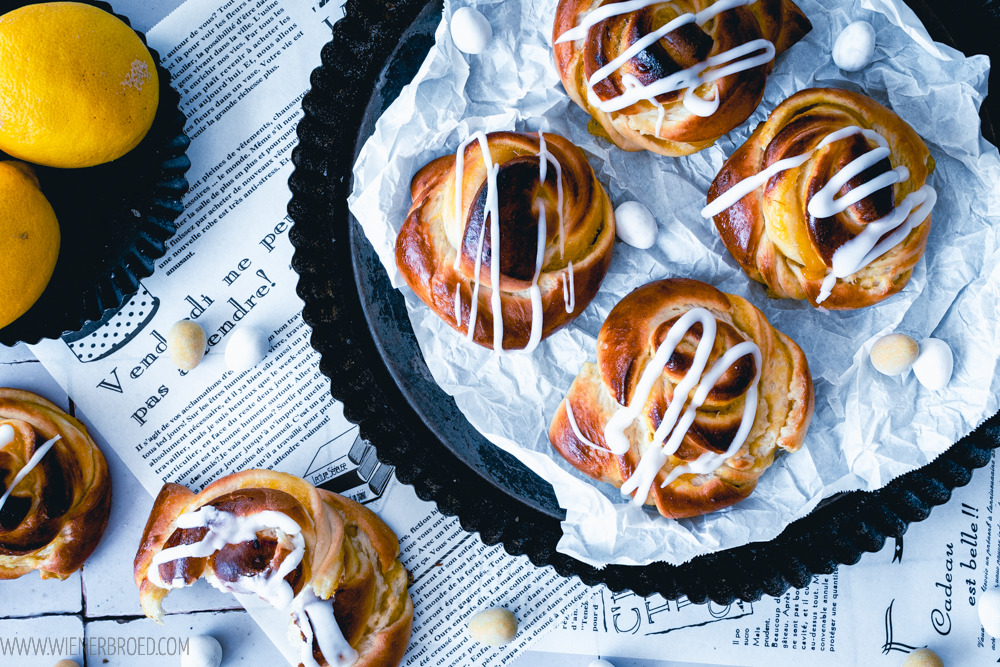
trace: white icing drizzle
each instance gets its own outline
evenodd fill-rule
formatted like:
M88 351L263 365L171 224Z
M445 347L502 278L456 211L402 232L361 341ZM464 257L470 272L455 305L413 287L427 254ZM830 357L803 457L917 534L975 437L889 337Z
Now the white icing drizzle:
M929 217L937 200L936 190L927 184L916 191L907 195L897 207L888 215L875 222L868 223L862 231L835 251L832 260L832 268L823 281L817 303L823 302L832 292L837 280L849 277L901 243L912 231ZM893 232L880 242L879 238L891 231Z
M681 475L692 472L705 473L713 471L742 447L752 427L756 414L762 359L758 345L748 341L740 343L730 349L705 373L717 332L717 321L709 310L694 307L679 318L670 330L643 372L629 406L616 411L605 427L605 440L614 454L623 455L631 447L624 431L639 415L649 398L654 382L662 373L681 340L695 323L702 323L702 332L691 366L674 389L673 398L634 472L620 488L623 496L634 492L632 505L643 505L656 476L669 457L676 452L694 421L698 410L723 374L743 356L752 355L756 363L755 376L745 396L744 411L739 429L725 455L706 453L693 462L674 469L668 479L668 483ZM694 395L686 401L693 389Z
M877 147L853 160L830 179L807 203L807 212L815 218L825 218L837 215L864 198L882 189L907 180L911 174L905 166L899 166L864 183L838 198L837 194L849 181L891 154L886 139L876 132L856 126L849 126L829 134L812 150L800 155L779 160L760 172L737 183L702 209L703 218L710 218L724 211L764 184L773 176L783 171L801 166L817 151L834 142L859 134L876 143ZM816 303L821 303L829 297L838 279L848 278L903 241L909 233L928 218L937 200L936 191L928 184L912 193L908 194L892 212L879 220L867 224L862 231L835 251L832 260L832 268L824 279ZM894 230L892 234L880 242L881 237Z
M461 325L461 284L457 283L455 287L454 305L455 315L456 324Z
M575 309L575 292L574 271L572 262L568 262L568 266L562 275L564 305L566 313L572 313Z
M757 0L721 0L697 13L684 13L635 42L615 58L595 72L587 81L588 97L591 104L606 114L619 111L645 99L659 107L655 133L659 136L665 113L663 107L654 100L658 95L686 89L682 102L689 112L701 117L712 116L717 110L721 102L716 88L711 99L702 99L695 94L695 89L705 83L711 83L726 76L754 68L772 61L776 53L773 44L769 40L757 39L710 57L703 62L674 73L647 86L631 75L624 75L621 80L626 91L617 97L607 100L600 100L593 89L596 85L610 76L624 64L672 31L691 23L703 25L723 11L751 4ZM556 44L584 38L591 27L608 18L640 10L654 4L660 4L663 0L632 0L602 6L589 13L580 24L567 31L556 40Z
M10 496L21 481L42 461L45 456L57 442L61 439L61 435L56 435L55 437L45 442L39 447L35 451L32 456L14 478L11 484L0 498L0 509L1 511ZM10 443L14 438L14 429L8 424L4 424L0 429L0 447ZM6 429L10 429L9 433Z
M252 577L241 577L237 582L224 582L216 578L210 582L221 590L238 593L253 593L276 608L288 608L293 601L294 592L291 586L285 579L303 560L305 545L299 524L282 512L267 510L241 517L232 513L221 511L212 506L204 506L196 511L180 515L175 522L176 529L209 528L201 540L192 544L180 545L162 550L153 557L148 572L148 579L159 588L179 588L185 585L183 578L179 577L168 583L163 581L159 573L159 565L186 558L206 558L228 545L251 541L261 532L273 530L292 539L293 550L285 556L276 571L261 573Z
M305 667L320 667L313 655L313 643L314 637L326 662L333 667L349 667L358 659L359 654L347 641L334 615L333 600L322 600L315 595L312 590L307 588L295 599L293 613L305 639L300 646L300 660Z
M572 430L578 441L587 446L604 451L611 451L610 449L601 446L593 442L584 436L575 419L570 400L568 398L565 402L567 418Z
M524 352L529 353L535 349L541 340L543 325L543 306L538 282L544 261L545 249L547 237L547 222L544 202L536 201L539 211L536 249L535 268L529 292L532 310L532 319L530 336ZM562 190L561 165L548 150L543 131L539 131L539 175L540 183L544 184L547 174L548 163L552 161L557 171L557 200L560 230L560 240L562 236Z

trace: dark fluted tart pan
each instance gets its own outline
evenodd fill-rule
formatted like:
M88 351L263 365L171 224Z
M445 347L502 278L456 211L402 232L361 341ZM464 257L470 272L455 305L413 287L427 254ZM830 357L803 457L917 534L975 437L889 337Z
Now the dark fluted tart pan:
M681 567L659 563L643 567L611 566L598 570L556 551L562 514L548 485L475 431L433 379L421 355L400 294L392 288L381 264L347 207L353 161L381 113L416 72L431 45L441 14L441 0L348 0L345 18L334 25L333 38L322 50L322 65L313 71L293 158L295 169L290 179L293 265L300 276L297 293L305 300L304 319L313 329L312 344L321 354L321 371L331 379L332 395L344 403L346 417L359 424L363 436L376 446L380 460L396 466L398 478L414 487L421 498L434 501L443 513L457 516L466 530L479 533L486 544L500 543L513 555L527 554L536 565L552 565L561 574L619 590L727 604L736 599L751 601L806 585L812 575L831 572L840 564L854 564L864 552L880 550L888 538L901 537L909 523L925 519L934 506L947 502L954 488L968 484L973 470L985 465L1000 442L1000 419L996 416L933 463L897 479L878 492L842 494L784 530L776 539L699 557ZM998 26L980 9L983 32L967 51L997 50L989 34ZM939 39L953 43L924 4L914 7Z
M80 169L63 169L35 166L41 187L55 211L61 230L61 245L55 271L45 291L32 308L14 322L0 330L0 344L35 343L44 338L59 338L65 333L79 331L111 315L139 290L140 280L152 275L156 261L166 253L168 241L176 232L174 221L182 211L182 199L189 187L185 175L191 164L185 153L190 142L184 131L185 118L179 108L179 95L170 86L171 77L155 50L150 49L159 78L159 104L153 125L142 142L125 156L106 164ZM36 2L25 0L0 0L0 14ZM115 13L109 3L92 0L81 0L113 14L129 25L128 18ZM145 45L146 37L138 33Z

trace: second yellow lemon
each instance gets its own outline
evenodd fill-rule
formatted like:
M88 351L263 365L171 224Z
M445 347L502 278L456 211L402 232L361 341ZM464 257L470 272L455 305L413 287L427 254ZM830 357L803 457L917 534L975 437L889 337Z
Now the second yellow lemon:
M60 230L54 211L46 198L39 189L39 183L32 169L26 164L13 161L0 161L0 328L5 327L26 312L42 294L54 270L60 247Z
M95 7L73 2L55 2L22 7L0 16L0 149L12 156L38 164L64 168L93 166L119 158L139 144L151 127L158 103L158 77L152 57L135 32L116 17Z

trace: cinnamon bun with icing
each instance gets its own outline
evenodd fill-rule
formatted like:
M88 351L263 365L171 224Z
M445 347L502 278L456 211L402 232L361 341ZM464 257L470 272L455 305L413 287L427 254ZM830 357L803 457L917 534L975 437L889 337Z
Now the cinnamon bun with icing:
M145 615L162 622L162 601L173 589L189 586L202 577L222 591L252 594L290 613L290 634L300 656L300 667L393 667L401 662L412 630L413 606L408 591L408 575L398 558L398 541L390 529L372 512L350 500L316 487L295 476L264 470L250 470L223 477L197 494L178 484L166 484L155 501L136 559L134 573Z
M779 450L794 452L802 446L814 406L813 385L804 353L793 341L772 326L758 309L739 296L726 294L700 281L668 278L644 285L628 295L612 309L598 335L597 363L586 362L552 420L549 441L569 463L592 478L618 486L636 505L651 504L666 518L692 517L727 507L749 496Z
M0 387L0 543L0 580L17 578L37 569L43 579L65 579L80 568L96 547L104 532L110 511L111 483L106 461L82 423L52 403L30 392Z
M619 147L629 151L647 150L667 156L688 155L710 146L720 137L744 122L759 105L775 57L803 37L812 26L792 0L560 0L556 11L553 36L555 64L568 95L592 117L592 132L605 135Z
M926 182L935 165L926 145L911 127L890 110L862 94L835 88L812 88L797 93L781 103L726 162L710 187L703 217L712 217L724 244L749 277L766 285L773 296L806 300L827 309L855 309L874 304L903 289L925 250L936 193Z
M596 294L609 266L615 235L614 213L609 199L581 150L566 139L552 133L495 132L488 135L478 132L460 146L456 154L435 159L416 174L411 185L413 203L396 241L396 261L401 274L420 299L466 338L496 351L523 350L530 352L544 339L579 315Z

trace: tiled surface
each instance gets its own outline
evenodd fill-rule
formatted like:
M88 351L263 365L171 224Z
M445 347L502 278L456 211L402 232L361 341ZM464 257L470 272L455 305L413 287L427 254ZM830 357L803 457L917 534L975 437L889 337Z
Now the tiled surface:
M84 623L79 616L45 616L29 619L0 619L0 664L4 667L48 667L63 658L75 659L82 664L83 654ZM90 664L100 664L99 661Z

